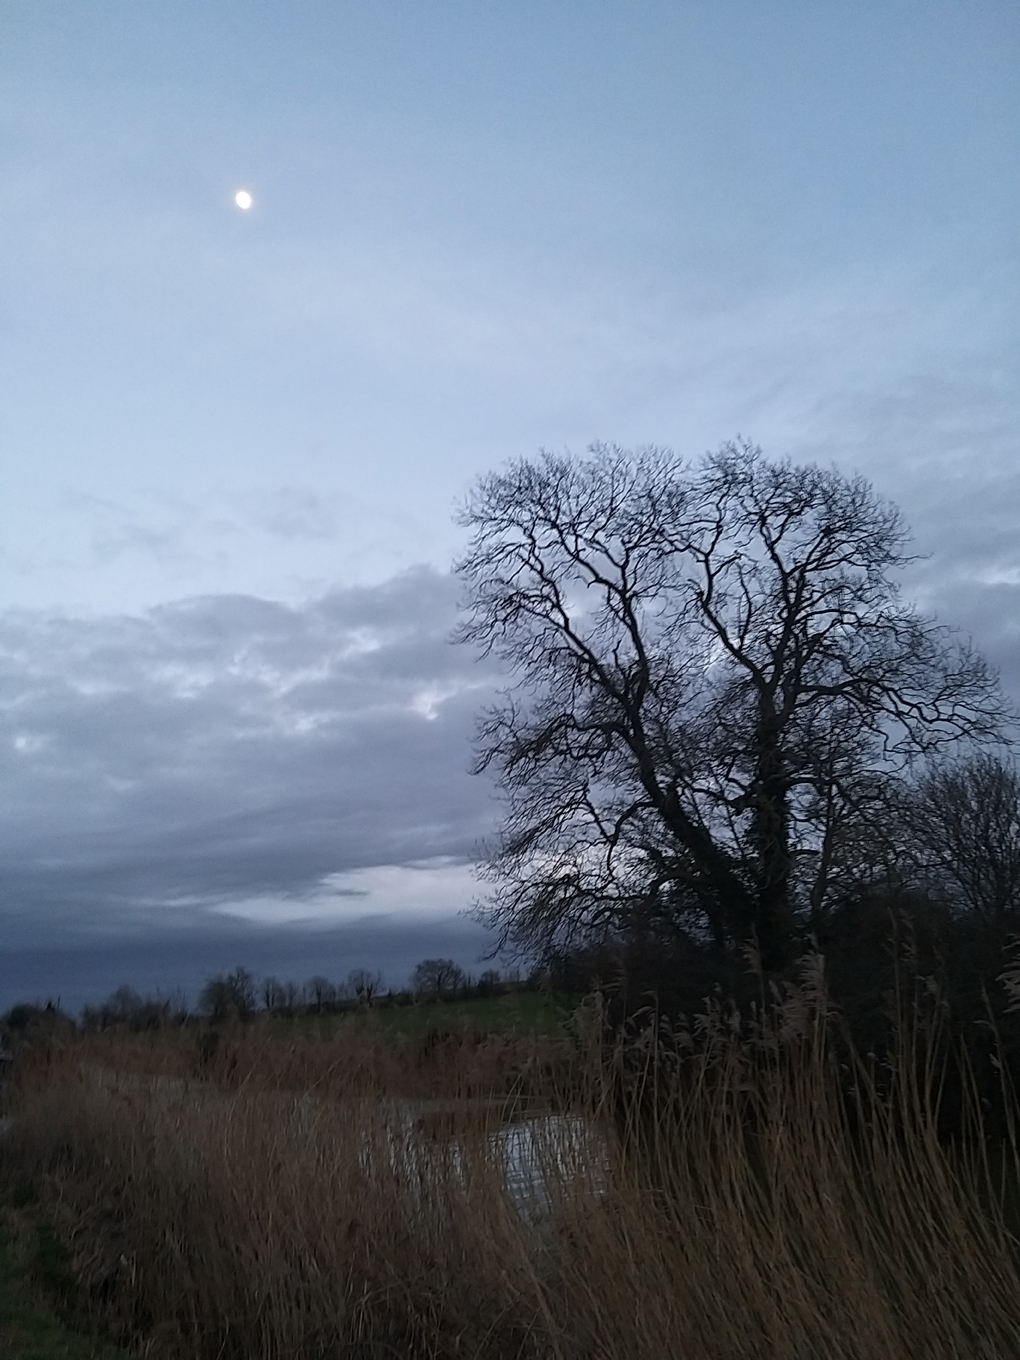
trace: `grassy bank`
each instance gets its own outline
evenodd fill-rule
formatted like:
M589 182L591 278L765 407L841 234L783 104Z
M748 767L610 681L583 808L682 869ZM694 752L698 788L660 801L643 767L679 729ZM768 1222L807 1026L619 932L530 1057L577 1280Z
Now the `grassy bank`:
M69 1270L68 1254L45 1217L31 1207L7 1205L0 1212L0 1354L7 1360L128 1360L125 1352L102 1340L69 1326L59 1312L77 1286Z
M997 1360L1020 1353L1020 1263L1011 1218L1018 1172L1013 1151L985 1144L974 1108L971 1139L949 1148L937 1136L938 1068L924 1066L924 1035L916 1032L881 1072L859 1065L832 1041L823 1003L809 988L790 996L768 1019L739 1027L711 1011L688 1033L638 1036L606 1052L597 1008L590 1005L555 1034L452 1025L413 1034L352 1024L327 1034L269 1024L168 1034L78 1036L21 1055L14 1124L2 1143L5 1184L32 1184L64 1250L81 1318L149 1356L289 1360L307 1357L553 1357L828 1360ZM508 1146L525 1135L530 1168L525 1195L508 1174Z

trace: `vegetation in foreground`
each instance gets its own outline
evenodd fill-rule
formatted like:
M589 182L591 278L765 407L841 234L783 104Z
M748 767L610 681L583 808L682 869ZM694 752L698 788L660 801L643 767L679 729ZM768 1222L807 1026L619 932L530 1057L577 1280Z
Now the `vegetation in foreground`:
M68 1268L67 1254L47 1220L29 1205L6 1203L0 1225L0 1353L8 1360L127 1360L124 1351L67 1326L57 1315L56 1303L75 1287ZM8 1200L22 1198L8 1190Z
M29 1185L65 1253L77 1318L152 1357L510 1357L873 1360L995 1359L1020 1353L1020 1259L1016 1234L1019 1173L1016 1145L987 1139L976 1095L954 1140L939 1136L939 1098L946 1061L920 1001L908 1011L886 1060L858 1062L831 1015L817 958L772 1003L746 1015L712 1004L688 1027L638 1026L608 1047L600 999L584 1002L558 1036L449 1027L411 1037L358 1026L282 1028L269 1018L160 1033L37 1031L19 1051L12 1125L1 1145L6 1197Z

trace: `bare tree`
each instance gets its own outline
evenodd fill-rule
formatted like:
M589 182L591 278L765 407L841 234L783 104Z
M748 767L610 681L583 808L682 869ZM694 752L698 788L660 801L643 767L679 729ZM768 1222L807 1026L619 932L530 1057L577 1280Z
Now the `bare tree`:
M324 1007L335 1002L336 998L336 988L327 978L321 975L316 975L309 979L305 986L305 993L309 1000L310 1004L314 1005L317 1012L321 1013Z
M103 1008L113 1019L121 1021L128 1020L142 1010L146 1003L136 990L127 985L120 985L108 998Z
M187 1013L186 1003L182 994L166 996L159 992L143 997L130 986L122 985L115 990L99 1008L87 1007L82 1013L87 1027L104 1029L111 1024L127 1024L132 1030L157 1029L169 1023L180 1023Z
M351 971L348 976L347 987L359 1002L369 1006L382 985L382 973L359 968Z
M497 993L503 985L503 980L499 971L495 969L485 969L478 978L477 985L478 993L483 996L489 996Z
M411 976L411 989L420 995L430 995L437 1000L444 995L454 992L464 984L465 976L463 970L453 960L442 958L422 960L414 969Z
M788 959L799 918L823 909L832 885L860 850L853 828L876 803L891 772L962 739L993 739L1007 714L994 677L967 645L899 599L895 575L911 558L901 516L858 477L766 460L756 447L730 444L694 469L665 451L630 452L598 446L583 460L546 455L480 479L460 515L474 537L459 570L466 587L466 614L458 636L497 656L513 674L512 688L480 721L477 769L494 769L506 798L507 820L487 866L496 886L486 916L508 944L549 947L623 928L694 931L726 949L756 937L768 967Z
M922 778L906 810L923 877L929 887L948 896L964 910L982 919L998 921L1020 909L1020 774L1014 764L992 753L981 753L976 756L935 766Z
M263 1005L266 1010L271 1012L280 1009L285 1005L286 997L284 985L275 976L267 976L262 981L260 990Z
M230 973L216 975L210 978L203 987L199 999L200 1008L217 1021L233 1016L245 1021L255 1009L257 996L256 981L251 973L239 966Z

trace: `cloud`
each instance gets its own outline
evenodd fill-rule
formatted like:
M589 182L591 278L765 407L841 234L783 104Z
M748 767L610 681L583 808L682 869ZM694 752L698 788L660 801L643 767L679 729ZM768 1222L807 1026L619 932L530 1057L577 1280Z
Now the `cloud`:
M408 908L424 896L436 911L436 883L460 894L451 911L467 904L465 867L493 822L489 787L467 774L473 715L494 682L494 672L448 640L455 613L455 586L449 577L423 568L376 586L339 590L296 607L240 595L195 598L155 608L143 615L85 619L16 611L0 617L0 842L9 942L170 924L198 923L224 911L265 920L400 908L403 892L391 872L407 865ZM429 892L410 891L431 872Z
M283 486L274 491L272 504L258 518L259 525L268 533L287 540L334 540L340 532L341 518L340 496L334 495L322 495L302 487Z
M449 956L476 974L493 941L484 928L464 918L450 917L442 921L370 916L322 928L322 924L251 927L248 923L226 919L204 923L202 929L79 941L69 948L60 944L0 952L0 1013L19 1001L54 999L72 1014L85 1004L103 1001L119 984L128 983L144 994L182 992L193 1005L204 982L213 974L242 965L260 977L270 975L300 983L317 973L341 983L353 968L381 969L386 986L403 987L414 965L424 957Z
M474 716L500 681L494 667L448 641L456 613L456 583L449 575L421 567L379 584L336 589L296 605L236 593L189 598L135 615L80 617L25 610L0 614L0 847L5 941L10 950L189 934L202 939L228 921L253 931L346 923L369 917L436 922L467 907L475 893L471 869L479 845L494 829L498 809L491 784L467 773ZM960 486L955 531L912 577L913 591L946 622L967 627L1002 672L1007 691L1020 696L1020 575L1005 527L1005 508L1015 500L1015 485L1000 468L995 510Z

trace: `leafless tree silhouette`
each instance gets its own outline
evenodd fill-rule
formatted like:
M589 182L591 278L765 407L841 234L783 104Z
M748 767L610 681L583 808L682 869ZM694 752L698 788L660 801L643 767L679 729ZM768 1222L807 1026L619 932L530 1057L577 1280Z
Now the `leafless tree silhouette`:
M996 753L981 753L970 758L934 766L922 779L907 811L923 875L929 884L953 899L961 909L986 920L998 921L1020 910L1020 776L1014 764Z
M865 480L821 468L768 461L756 447L732 443L694 468L661 449L635 453L597 445L586 459L545 455L479 479L460 516L474 536L458 568L467 591L460 638L497 656L512 674L511 689L479 722L477 769L494 769L506 799L506 824L487 866L495 888L485 915L506 942L530 948L563 944L623 927L694 932L728 950L756 937L767 966L781 966L790 954L798 922L819 910L860 849L858 829L893 772L964 739L992 740L1008 715L994 676L968 645L900 599L895 576L909 560L909 536L897 510L879 499Z
M369 1006L382 985L382 973L359 968L351 971L347 980L347 988L358 1001Z
M465 973L455 961L443 958L423 959L414 969L411 976L411 988L417 993L431 996L437 1000L443 995L454 992L465 983Z

